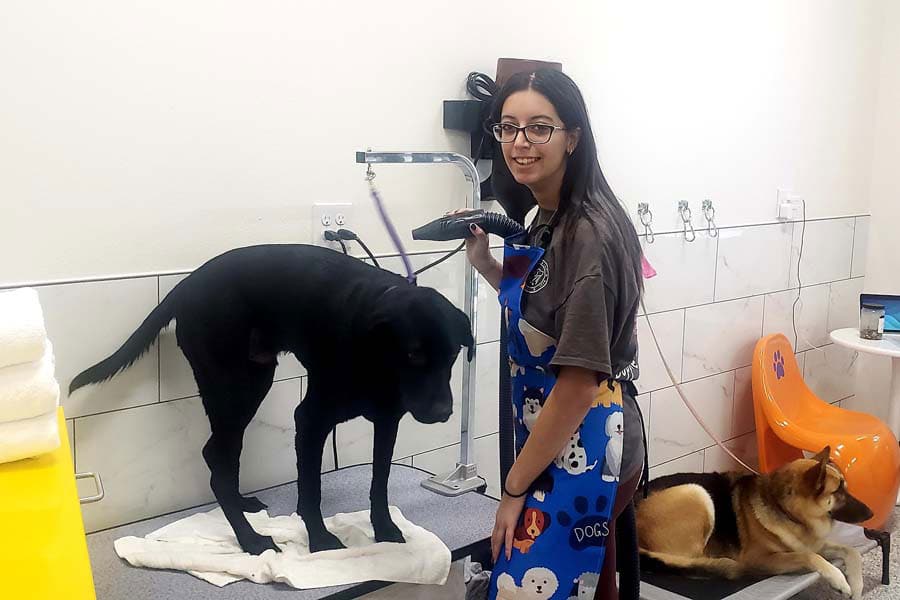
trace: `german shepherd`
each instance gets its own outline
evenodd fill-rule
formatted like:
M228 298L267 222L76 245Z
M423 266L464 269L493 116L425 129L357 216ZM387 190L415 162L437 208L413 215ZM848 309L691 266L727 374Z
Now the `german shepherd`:
M735 579L747 575L772 575L815 570L834 588L855 600L862 597L863 585L860 553L855 549L826 541L835 520L857 524L872 517L871 509L847 492L843 475L829 459L830 446L811 459L797 459L769 474L755 475L739 473L677 474L651 481L647 498L639 502L636 513L639 547L645 566L652 570L673 571L692 576L709 576ZM827 560L835 558L843 559L847 576Z

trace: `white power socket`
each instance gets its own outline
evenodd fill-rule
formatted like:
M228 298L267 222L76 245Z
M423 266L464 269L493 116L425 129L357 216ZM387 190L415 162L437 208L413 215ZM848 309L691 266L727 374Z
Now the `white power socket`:
M795 194L791 191L779 188L777 191L777 200L776 209L777 219L783 221L794 221L802 219L803 211L802 205L804 199L799 195Z
M353 203L315 203L313 207L311 225L312 244L327 247L341 251L340 243L327 241L324 236L327 230L336 231L343 228L351 230L353 221L352 214Z

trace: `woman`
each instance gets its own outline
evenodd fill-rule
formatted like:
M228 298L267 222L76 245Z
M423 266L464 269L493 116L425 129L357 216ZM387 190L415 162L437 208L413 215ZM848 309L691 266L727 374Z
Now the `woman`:
M640 478L643 461L642 428L630 380L636 375L635 318L642 290L641 249L635 230L602 174L584 101L575 83L559 71L541 70L511 77L496 98L490 126L514 179L530 189L540 209L526 234L506 240L503 265L491 257L486 233L474 226L466 248L469 261L498 292L509 330L509 354L516 422L516 460L505 481L492 537L494 565L490 598L538 597L551 599L615 597L614 517L630 502Z

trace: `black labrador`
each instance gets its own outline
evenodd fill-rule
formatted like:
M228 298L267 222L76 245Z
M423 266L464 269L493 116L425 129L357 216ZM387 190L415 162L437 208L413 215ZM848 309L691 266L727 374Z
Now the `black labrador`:
M211 436L201 452L211 472L210 485L243 550L255 555L276 547L272 539L254 532L243 513L259 511L266 506L255 498L240 496L238 479L243 433L272 385L278 353L292 352L308 371L308 391L294 413L299 487L298 512L307 527L311 552L344 547L325 527L320 507L320 473L325 440L335 425L361 415L374 424L373 476L370 494L371 518L377 541L405 541L388 512L387 485L399 421L407 411L422 423L446 422L452 414L451 369L462 346L467 346L470 361L475 348L469 318L435 290L413 286L402 277L331 250L307 245L257 245L230 251L210 260L179 283L114 354L74 377L68 393L85 385L107 380L132 364L150 348L160 331L175 318L177 343L191 365L211 428Z

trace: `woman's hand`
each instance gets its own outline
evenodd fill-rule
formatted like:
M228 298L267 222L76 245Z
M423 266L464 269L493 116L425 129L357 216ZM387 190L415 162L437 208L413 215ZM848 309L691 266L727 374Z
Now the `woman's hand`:
M472 265L495 289L499 289L499 285L502 268L499 262L495 260L490 250L488 234L475 224L470 224L470 230L473 235L465 239L467 258ZM471 211L474 209L462 208L446 214L450 215L463 214Z
M511 557L515 530L518 524L527 496L516 498L503 494L495 519L495 525L491 537L492 561L496 563L501 547L505 548L505 555L508 561Z

